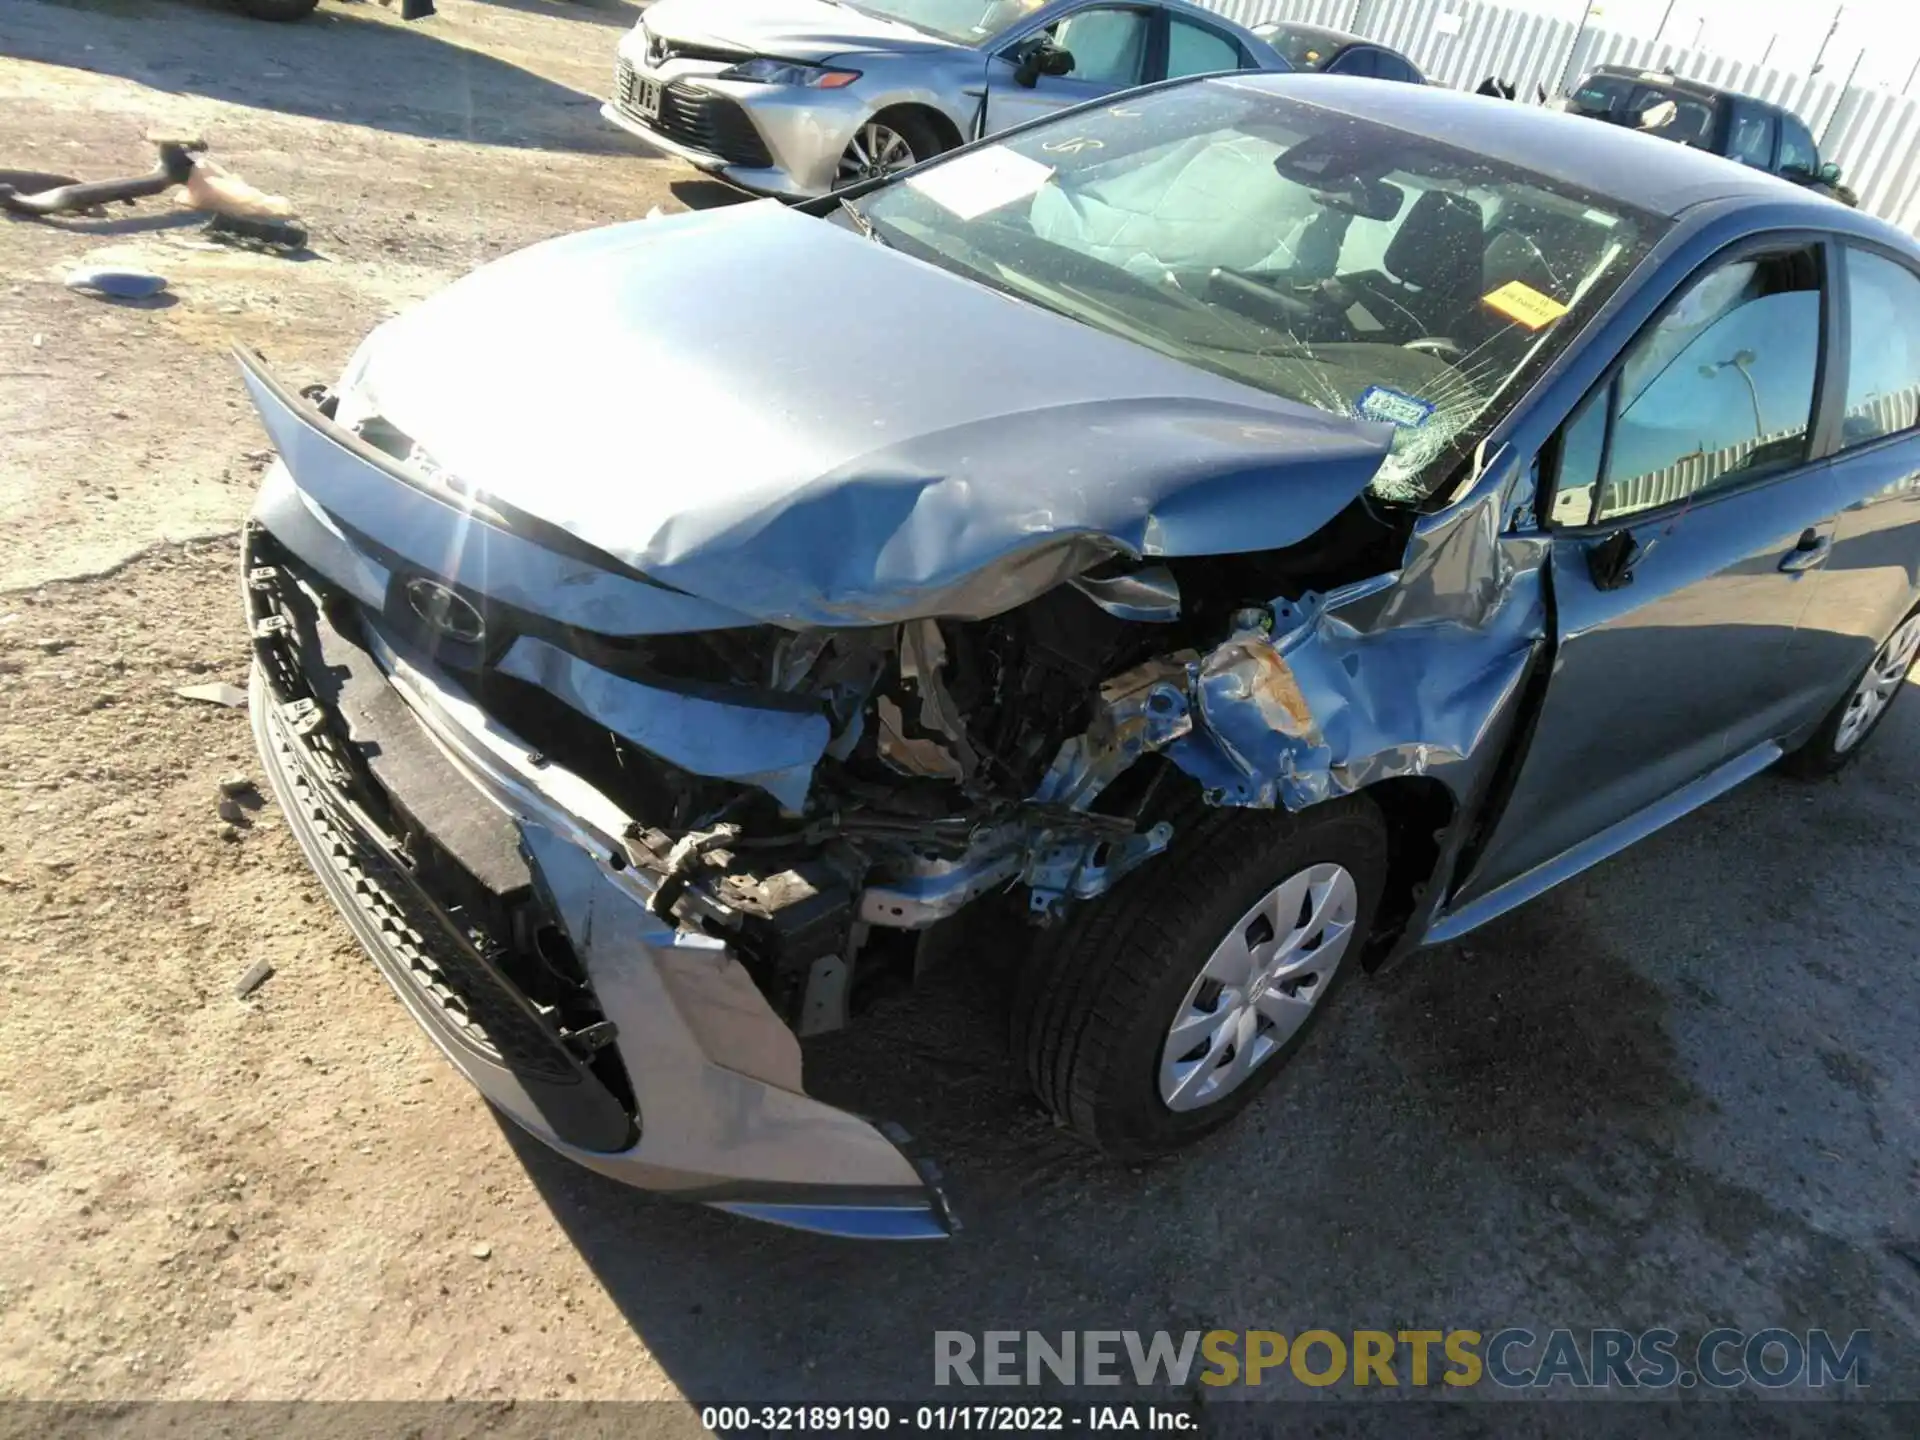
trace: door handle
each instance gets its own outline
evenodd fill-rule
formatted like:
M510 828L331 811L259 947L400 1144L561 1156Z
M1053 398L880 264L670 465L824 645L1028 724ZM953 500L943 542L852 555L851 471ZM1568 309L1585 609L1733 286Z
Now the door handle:
M1782 558L1778 566L1779 571L1790 574L1802 574L1821 565L1829 558L1832 542L1831 537L1810 528L1802 533L1795 548Z

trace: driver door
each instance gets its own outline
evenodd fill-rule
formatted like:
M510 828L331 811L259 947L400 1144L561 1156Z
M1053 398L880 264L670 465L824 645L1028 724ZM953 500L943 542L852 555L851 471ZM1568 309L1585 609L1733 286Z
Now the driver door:
M1816 434L1821 408L1821 357L1830 348L1832 313L1823 305L1825 246L1790 243L1752 247L1706 266L1632 346L1562 429L1548 514L1557 650L1530 744L1486 848L1455 901L1469 901L1576 851L1610 853L1609 837L1662 824L1696 781L1704 799L1779 753L1772 746L1831 702L1792 661L1794 635L1821 582L1842 500Z
M989 61L984 133L990 134L1072 106L1145 83L1160 12L1151 6L1089 5L1010 42ZM1018 54L1037 37L1047 37L1057 49L1072 55L1072 67L1063 75L1032 75L1030 84L1024 84Z

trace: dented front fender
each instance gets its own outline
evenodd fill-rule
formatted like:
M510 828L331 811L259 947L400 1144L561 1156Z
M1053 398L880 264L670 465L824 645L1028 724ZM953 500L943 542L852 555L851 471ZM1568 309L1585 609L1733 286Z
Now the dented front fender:
M1534 541L1500 535L1500 488L1490 485L1482 496L1416 528L1400 571L1320 596L1312 594L1236 614L1233 630L1215 648L1188 658L1179 694L1184 724L1165 728L1157 748L1201 785L1210 804L1297 810L1393 777L1435 775L1461 798L1471 794L1498 748L1497 727L1512 714L1522 682L1548 631L1541 556Z

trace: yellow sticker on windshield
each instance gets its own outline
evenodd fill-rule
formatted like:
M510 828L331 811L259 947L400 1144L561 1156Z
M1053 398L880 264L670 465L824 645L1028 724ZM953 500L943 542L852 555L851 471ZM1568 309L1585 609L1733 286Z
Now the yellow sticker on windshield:
M1502 314L1531 329L1537 330L1566 314L1568 306L1516 279L1483 296L1483 301Z

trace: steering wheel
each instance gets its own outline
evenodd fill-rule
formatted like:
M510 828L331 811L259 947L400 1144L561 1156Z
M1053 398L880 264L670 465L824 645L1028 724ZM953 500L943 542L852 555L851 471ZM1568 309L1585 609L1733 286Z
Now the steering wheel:
M1278 311L1289 326L1309 324L1324 313L1319 301L1321 297L1318 285L1278 284L1254 280L1225 267L1213 267L1207 277L1209 286L1217 285L1251 300L1268 309Z
M1403 343L1402 348L1424 354L1428 354L1445 361L1456 362L1464 358L1464 352L1461 346L1452 340L1444 337L1431 336L1419 338Z

